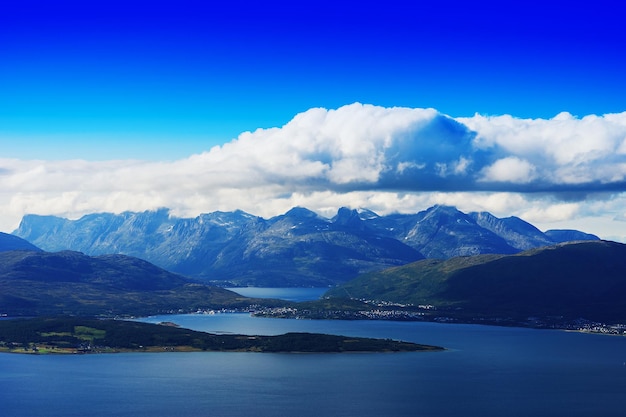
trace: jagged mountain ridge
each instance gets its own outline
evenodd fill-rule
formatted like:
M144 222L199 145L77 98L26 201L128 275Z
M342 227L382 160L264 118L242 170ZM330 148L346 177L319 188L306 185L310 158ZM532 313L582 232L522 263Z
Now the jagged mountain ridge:
M518 252L520 249L510 246L502 237L478 224L468 215L461 212L454 207L444 206L436 206L416 214L398 214L372 219L371 223L380 228L386 230L390 236L418 250L427 258L449 258L457 256L466 256L484 253L502 253L509 254Z
M519 218L499 219L487 213L463 213L450 206L435 206L415 214L396 214L380 216L370 210L341 208L333 218L327 219L305 208L297 207L282 215L266 219L240 211L202 214L195 218L176 218L166 209L138 213L128 212L117 214L103 213L87 215L75 221L49 216L26 215L14 234L48 251L75 250L91 255L119 253L141 258L176 273L218 281L227 281L240 285L279 286L325 286L347 281L362 273L400 265L426 258L447 258L488 253L512 254L527 249L556 243L550 237ZM581 231L575 236L584 236Z
M538 247L547 246L557 243L565 242L566 240L561 241L555 240L548 234L542 232L534 226L524 221L517 217L498 218L487 212L474 212L468 214L477 224L486 229L491 231L504 239L507 244L519 250L525 250Z

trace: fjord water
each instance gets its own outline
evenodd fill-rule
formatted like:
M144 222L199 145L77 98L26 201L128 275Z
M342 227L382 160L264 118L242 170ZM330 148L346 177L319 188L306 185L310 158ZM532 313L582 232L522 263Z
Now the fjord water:
M252 287L238 287L236 288L226 288L244 296L254 298L274 298L297 302L319 299L329 288L297 288L292 287L286 288L274 288Z
M556 331L469 325L408 322L291 320L255 318L245 314L157 316L141 319L148 322L173 321L184 327L207 331L252 334L277 334L292 331L303 331L401 339L447 347L445 352L332 354L191 353L83 355L57 356L0 355L0 415L7 416L289 416L609 416L623 416L626 387L626 338Z

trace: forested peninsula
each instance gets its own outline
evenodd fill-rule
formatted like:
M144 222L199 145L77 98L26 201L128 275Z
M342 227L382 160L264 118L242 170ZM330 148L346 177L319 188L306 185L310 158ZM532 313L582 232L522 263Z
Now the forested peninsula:
M314 353L435 351L444 349L437 347L387 339L377 339L309 333L290 333L274 336L257 336L230 334L214 334L181 328L171 323L154 324L132 321L62 317L0 320L0 352L40 354L142 352L203 351L234 352L291 352Z

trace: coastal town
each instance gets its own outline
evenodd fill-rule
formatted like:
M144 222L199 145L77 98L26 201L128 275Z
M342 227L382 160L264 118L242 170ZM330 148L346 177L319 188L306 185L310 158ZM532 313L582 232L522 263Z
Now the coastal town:
M502 326L512 326L573 331L597 334L626 336L626 324L617 323L611 324L588 320L581 318L570 320L563 317L529 317L524 320L515 319L508 317L470 317L462 316L450 311L442 311L431 305L425 305L413 306L394 303L376 302L370 301L366 304L375 304L378 308L358 310L305 309L294 307L265 307L257 306L250 310L250 314L256 317L300 319L345 320L378 320L401 321L420 321L446 323L497 325Z

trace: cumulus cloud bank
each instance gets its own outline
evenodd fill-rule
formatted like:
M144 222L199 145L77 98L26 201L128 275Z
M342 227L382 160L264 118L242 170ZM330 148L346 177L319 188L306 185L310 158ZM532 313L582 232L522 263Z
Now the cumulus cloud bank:
M579 118L563 113L552 119L523 120L509 116L460 118L454 119L429 109L386 108L356 104L333 110L313 109L298 115L284 127L241 134L238 139L200 156L217 174L224 173L249 186L245 179L261 184L282 184L309 190L353 191L358 190L448 191L512 191L517 192L626 190L626 113Z
M431 202L448 203L483 208L520 209L520 200L528 207L527 213L548 213L549 209L538 207L537 195L551 198L551 207L565 207L560 212L573 216L572 204L591 193L614 197L626 189L626 113L577 118L565 112L551 119L519 119L512 116L475 116L467 118L451 118L432 109L386 108L356 103L332 110L316 108L297 115L283 127L246 132L230 142L189 158L172 162L152 162L129 160L96 162L82 161L29 161L0 159L0 206L5 215L0 226L5 230L13 228L24 213L51 214L75 217L88 212L138 210L171 207L178 215L195 215L201 212L240 209L263 216L276 215L297 204L329 212L341 205L370 207L381 212L422 210ZM481 204L471 196L480 196Z

